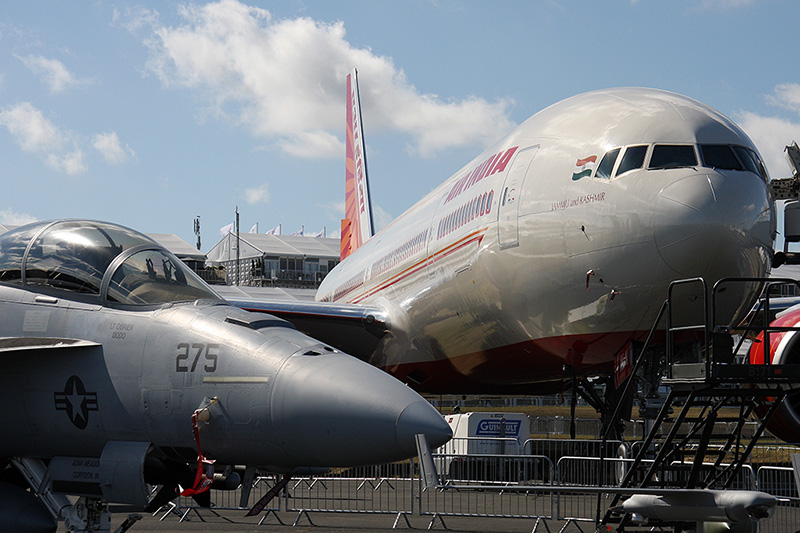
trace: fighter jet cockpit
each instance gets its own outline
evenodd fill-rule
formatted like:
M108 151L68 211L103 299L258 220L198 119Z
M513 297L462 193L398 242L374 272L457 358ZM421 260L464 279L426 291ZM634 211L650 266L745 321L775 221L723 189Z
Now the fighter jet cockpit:
M158 305L166 303L204 299L220 299L205 283L180 260L149 238L133 230L110 223L79 220L38 222L17 228L0 236L0 283L12 284L47 293L61 292L65 298L101 300L112 305Z

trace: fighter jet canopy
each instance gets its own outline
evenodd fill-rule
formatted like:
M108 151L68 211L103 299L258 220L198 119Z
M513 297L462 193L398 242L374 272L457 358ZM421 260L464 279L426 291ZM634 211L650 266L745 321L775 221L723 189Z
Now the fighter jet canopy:
M30 289L46 292L61 291L103 299L111 303L134 305L150 305L201 299L220 299L217 295L180 260L145 235L125 227L103 222L76 220L65 220L33 223L0 235L0 282L24 286Z

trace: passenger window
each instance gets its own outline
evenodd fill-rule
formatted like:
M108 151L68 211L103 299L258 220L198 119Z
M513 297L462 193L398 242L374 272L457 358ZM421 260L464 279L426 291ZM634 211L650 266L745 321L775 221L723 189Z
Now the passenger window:
M596 173L596 178L606 179L610 179L612 174L613 168L619 153L621 149L617 148L606 153L601 161Z
M697 160L693 145L655 145L653 151L648 169L665 169L697 166Z
M642 146L631 146L626 149L619 166L616 175L618 176L631 170L642 168L647 150L647 145Z
M705 166L718 169L729 170L743 170L742 166L729 146L725 145L701 145L700 148Z

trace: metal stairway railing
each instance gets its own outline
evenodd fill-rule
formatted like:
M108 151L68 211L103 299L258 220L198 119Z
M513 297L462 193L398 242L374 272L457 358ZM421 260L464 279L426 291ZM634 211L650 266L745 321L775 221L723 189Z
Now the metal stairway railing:
M773 285L790 283L800 286L796 280L774 280L750 278L723 279L715 284L711 293L711 308L709 313L707 284L700 278L674 281L651 330L634 363L633 371L627 379L612 419L616 420L627 395L632 394L636 377L645 360L659 352L651 347L663 320L663 330L666 334L662 383L670 385L671 389L625 476L619 483L621 488L731 488L773 415L789 392L800 386L800 365L773 365L770 359L770 334L779 331L796 331L800 328L769 328L770 290ZM763 325L753 326L754 312L746 324L718 325L717 299L722 287L731 283L757 283L765 285L765 298L754 311L765 308ZM702 290L702 321L698 324L674 325L673 314L675 310L673 290L691 284L699 284ZM764 349L763 368L753 373L750 363L736 364L731 356L740 350L745 336L754 336L761 331ZM597 506L598 532L602 526L617 525L617 532L633 526L629 515L611 513L623 497L617 494L601 519L600 497ZM691 335L700 341L699 360L687 362L676 359L676 335ZM738 408L738 422L733 431L723 436L714 434L714 426L723 408ZM747 439L743 434L745 422L759 409L760 422L753 436ZM733 331L744 333L743 338L732 352L722 344ZM659 525L682 527L686 524L665 523ZM610 424L603 436L604 441L609 437ZM669 417L678 408L680 413L674 418Z

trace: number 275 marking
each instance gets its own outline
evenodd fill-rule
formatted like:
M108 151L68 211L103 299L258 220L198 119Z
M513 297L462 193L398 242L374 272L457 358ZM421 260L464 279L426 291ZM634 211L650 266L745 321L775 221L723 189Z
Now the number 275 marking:
M214 372L217 367L218 356L220 346L217 344L208 344L196 343L190 344L186 343L182 343L177 345L176 372L195 372L202 355L204 361L203 370L207 372Z

